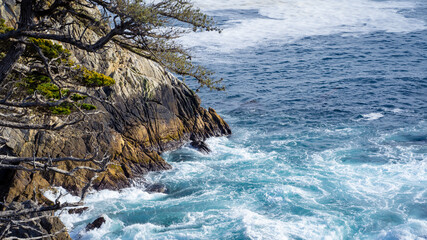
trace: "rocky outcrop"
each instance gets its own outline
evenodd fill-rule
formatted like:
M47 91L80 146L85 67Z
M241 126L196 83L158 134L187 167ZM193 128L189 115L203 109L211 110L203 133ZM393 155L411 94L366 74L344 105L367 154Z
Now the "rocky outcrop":
M13 155L24 156L49 156L53 157L68 156L83 157L94 152L98 147L100 152L108 152L113 158L113 163L104 174L100 174L95 183L96 189L119 189L130 185L130 179L142 176L149 171L170 170L170 165L159 156L162 152L176 149L191 140L202 141L208 137L228 135L232 132L226 122L211 108L207 110L200 106L200 98L182 82L175 78L151 61L134 56L130 53L123 51L113 57L122 61L111 72L103 71L113 77L118 83L114 86L97 90L94 94L107 99L113 104L92 102L103 113L93 116L87 121L68 128L60 132L37 131L23 131L5 128L0 129L0 134L5 140L5 146L3 150ZM3 186L7 201L19 201L33 198L34 188L45 188L52 185L62 186L72 193L77 194L88 179L92 177L91 173L82 171L76 178L53 174L44 175L30 174L23 172L7 173L3 175L12 180L3 181L11 186ZM80 60L84 63L92 62L96 66L102 66L109 59L102 59L102 56L94 55L90 58L86 56ZM62 167L70 169L75 166L71 163L63 163ZM44 197L39 195L39 200Z
M109 102L88 102L97 106L101 113L92 117L86 121L67 128L59 132L24 130L0 128L0 140L4 142L0 151L17 156L47 156L56 157L65 156L84 157L98 150L102 153L107 152L112 156L112 163L105 173L99 174L94 183L95 189L118 189L129 186L132 179L142 176L149 171L168 170L171 166L159 155L163 152L176 149L189 141L202 141L209 137L227 135L231 134L229 126L212 108L206 109L201 107L199 97L186 85L156 63L123 49L111 43L104 52L96 53L88 53L65 45L72 53L77 63L112 77L116 82L115 86L100 88L92 94ZM8 202L32 199L45 200L41 193L33 190L45 189L53 185L65 187L71 193L78 194L87 181L94 176L92 172L80 171L75 178L56 174L31 174L18 171L3 171L0 183L0 193ZM7 18L14 23L12 0L0 0L0 17ZM71 169L76 165L70 162L60 163L59 167ZM97 39L96 33L92 33L92 38Z
M81 214L89 209L88 207L84 207L80 208L73 208L68 210L68 213L71 214Z
M86 231L90 231L92 230L101 228L102 225L106 222L105 218L101 216L101 217L98 218L91 223L87 225L85 229Z
M167 193L168 191L165 185L158 183L155 184L147 185L145 190L150 193Z
M200 141L194 140L196 141L192 141L190 145L194 148L198 150L200 152L207 154L211 152L211 151L205 142L201 141Z
M96 152L107 153L111 156L112 162L106 172L98 174L94 182L95 189L119 189L130 186L132 179L141 177L149 171L169 170L171 166L159 155L163 152L177 149L187 142L203 142L207 137L230 135L231 131L226 122L212 109L202 108L199 97L181 81L154 62L134 54L111 43L104 52L96 53L88 53L65 45L73 54L75 62L88 68L112 77L116 82L115 86L101 88L93 91L92 95L107 100L101 103L88 100L88 103L94 104L101 113L93 116L87 120L59 131L41 131L0 128L0 154L25 157L38 156L48 156L52 157L71 156L83 158ZM29 200L40 202L50 202L43 195L44 190L52 186L61 186L74 194L79 194L86 183L94 174L87 171L80 171L73 177L49 173L32 173L8 170L0 170L0 198L17 209L35 204ZM45 234L52 234L52 239L70 239L59 219L53 216L41 218L29 223L32 227ZM0 17L7 19L10 24L16 23L17 11L14 0L0 0ZM14 229L13 236L22 237L38 237L37 233L31 232L21 229ZM57 166L66 169L73 169L77 164L70 162L62 162ZM166 188L156 186L146 189L153 192L166 192ZM98 37L92 32L93 39Z
M43 239L47 240L52 239L71 240L66 228L59 218L55 216L53 212L49 214L33 213L28 216L23 216L17 219L10 224L0 224L0 233L9 232L8 236L13 236L13 238L7 238L10 239ZM24 202L14 202L10 204L7 210L20 211L33 208L37 206L37 204L31 201L26 201Z

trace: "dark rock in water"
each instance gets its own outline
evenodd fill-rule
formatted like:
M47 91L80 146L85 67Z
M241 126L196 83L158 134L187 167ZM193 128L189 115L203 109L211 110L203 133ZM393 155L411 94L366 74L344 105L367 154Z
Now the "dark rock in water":
M193 141L192 143L191 141L191 146L195 148L199 151L206 154L210 153L211 151L205 142L201 141Z
M150 193L167 193L167 189L165 185L157 183L158 184L154 184L147 186L146 191Z
M82 207L84 208L79 208L69 209L68 212L70 214L81 214L85 211L86 211L90 208L86 207Z
M91 223L86 226L86 231L95 230L93 229L98 229L106 222L105 218L101 216L102 217L97 218L94 222Z

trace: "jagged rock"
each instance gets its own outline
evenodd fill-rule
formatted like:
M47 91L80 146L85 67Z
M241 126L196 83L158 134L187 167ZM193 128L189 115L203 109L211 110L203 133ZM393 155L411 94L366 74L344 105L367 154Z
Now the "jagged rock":
M95 229L99 229L106 221L104 217L102 217L102 216L98 218L91 223L87 225L85 229L87 230L85 231L90 231Z
M167 189L165 185L158 183L150 185L149 184L146 188L146 191L150 193L167 193Z
M157 171L171 169L170 165L159 155L163 152L177 149L189 141L191 136L200 141L209 137L229 135L231 131L227 123L211 107L207 110L201 107L201 100L190 88L156 63L125 50L114 44L109 44L103 53L89 53L65 44L63 45L73 53L75 63L110 76L117 82L114 86L101 88L90 92L95 96L108 100L111 104L88 101L104 113L96 115L88 120L58 132L23 130L0 128L0 138L3 144L0 151L12 156L32 157L35 152L37 157L48 156L55 158L65 156L84 157L94 152L96 145L101 153L108 153L112 156L113 164L94 181L94 188L99 189L119 189L130 186L131 180L142 176L149 171ZM41 190L46 189L53 185L63 187L73 194L80 194L86 182L93 177L93 173L86 171L79 171L72 177L49 173L39 174L31 174L21 171L5 170L0 173L0 198L8 203L33 199L43 202L48 201L43 195ZM16 22L17 10L15 0L0 0L0 17L5 18L12 25ZM70 162L60 162L58 168L73 169L77 164ZM92 35L88 41L95 41L99 36L87 29ZM75 29L75 34L80 35L84 29Z
M71 238L67 232L65 227L63 223L51 212L46 214L37 213L33 213L26 217L25 216L21 216L16 219L15 223L13 223L9 226L9 230L4 237L10 239L18 239L35 238L39 237L44 236L43 239L56 239L71 240ZM36 207L38 205L32 201L25 201L23 202L14 202L9 205L8 206L7 210L13 210L17 211ZM8 226L8 222L0 222L0 233L3 233Z
M77 208L69 209L68 212L70 214L81 214L89 209L88 207L85 207L81 208Z
M207 144L203 141L192 141L190 145L199 151L206 154L210 153L211 151Z
M165 151L177 149L190 140L191 135L197 140L203 140L209 137L229 135L231 131L227 123L211 107L207 110L201 107L199 97L181 81L176 78L154 62L136 55L111 43L111 45L103 54L89 53L67 46L75 57L75 63L90 67L99 72L112 76L117 81L114 86L101 88L93 92L96 97L108 99L113 105L105 103L92 102L103 114L95 115L88 120L58 132L42 132L4 128L0 129L0 136L4 137L10 155L32 156L35 151L37 156L49 156L54 157L67 156L82 157L94 151L94 146L99 146L100 152L108 152L113 158L114 164L109 166L108 170L97 178L94 183L95 189L109 189L116 190L130 186L130 179L141 177L149 171L158 171L172 168L159 154ZM7 202L32 199L34 194L33 188L41 189L54 185L63 187L73 194L79 194L84 185L93 175L85 171L79 171L76 178L63 176L58 174L32 174L11 171L5 174L13 179L0 187L0 191L4 192ZM70 169L75 167L75 163L63 162L58 167Z

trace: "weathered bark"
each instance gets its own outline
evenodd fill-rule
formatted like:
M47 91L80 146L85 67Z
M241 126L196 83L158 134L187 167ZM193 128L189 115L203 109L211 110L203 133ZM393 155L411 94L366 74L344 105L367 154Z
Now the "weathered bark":
M26 45L22 42L25 40L23 37L20 37L18 42L14 44L0 63L0 85L4 80L8 76L19 59L26 49ZM33 0L21 0L21 7L20 18L18 26L18 30L25 30L29 28L33 23L34 14L32 8L33 4Z
M26 48L25 44L21 43L15 43L4 58L0 63L0 85L4 80L8 75L9 75L16 63L20 57L24 52Z

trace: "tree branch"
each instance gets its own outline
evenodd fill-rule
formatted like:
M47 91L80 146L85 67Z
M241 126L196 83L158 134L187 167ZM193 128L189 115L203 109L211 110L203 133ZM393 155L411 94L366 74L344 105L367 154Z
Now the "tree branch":
M63 123L59 124L58 123L52 124L31 124L16 122L12 122L8 121L0 120L0 126L5 127L7 127L17 129L24 129L45 130L60 130L68 126L76 124L84 120L84 116L80 118L73 121Z

